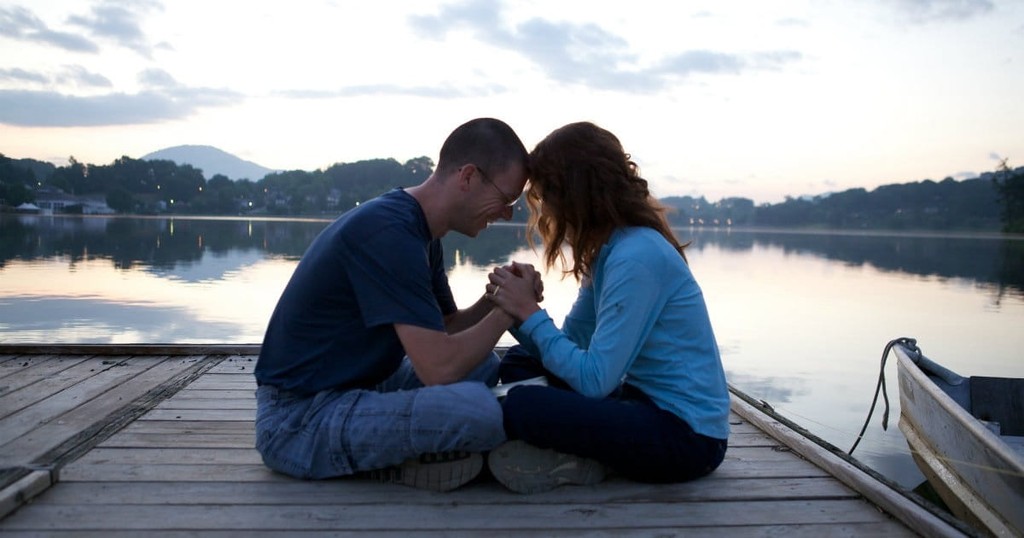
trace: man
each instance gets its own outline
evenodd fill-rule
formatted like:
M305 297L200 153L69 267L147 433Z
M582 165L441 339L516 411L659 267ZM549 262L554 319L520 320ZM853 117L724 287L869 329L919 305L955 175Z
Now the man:
M441 237L452 230L474 237L492 221L511 218L512 208L527 182L528 153L511 127L496 119L480 118L457 127L443 144L435 172L419 186L391 191L344 214L319 234L299 262L270 319L256 368L257 390L256 446L269 468L298 478L317 479L371 471L381 480L439 491L451 490L473 479L482 467L482 453L504 442L501 407L487 386L496 383L498 360L492 349L513 320L484 297L467 309L457 310L444 270Z

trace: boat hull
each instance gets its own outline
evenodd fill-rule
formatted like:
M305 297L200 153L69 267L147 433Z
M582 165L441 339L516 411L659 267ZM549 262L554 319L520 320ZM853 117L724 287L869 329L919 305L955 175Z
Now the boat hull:
M919 468L952 512L958 517L997 536L1019 536L1024 534L1024 458L944 392L915 363L911 352L900 346L894 346L897 358L901 412L899 424Z

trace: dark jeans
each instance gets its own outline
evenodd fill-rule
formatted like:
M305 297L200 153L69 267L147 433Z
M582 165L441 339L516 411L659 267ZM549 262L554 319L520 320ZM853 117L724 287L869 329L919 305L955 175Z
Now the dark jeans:
M521 386L510 391L503 401L504 425L508 439L521 439L535 446L595 459L627 478L647 482L679 482L694 479L712 472L723 461L728 441L704 436L693 431L687 423L675 415L659 408L640 390L626 384L604 399L589 398L575 392L562 381L544 369L539 360L529 354L519 345L508 350L498 370L503 383L544 375L549 378L549 386Z

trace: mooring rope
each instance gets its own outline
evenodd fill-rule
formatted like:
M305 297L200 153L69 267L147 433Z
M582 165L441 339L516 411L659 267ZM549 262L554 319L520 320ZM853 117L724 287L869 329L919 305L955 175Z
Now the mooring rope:
M847 453L851 456L862 439L870 421L877 403L879 392L881 392L885 404L885 408L882 417L882 426L883 430L887 430L890 407L887 392L885 380L885 365L889 354L893 346L900 343L913 351L920 352L916 345L916 339L905 337L901 337L892 340L887 343L883 351L881 359L880 371L875 393L866 419L854 443Z

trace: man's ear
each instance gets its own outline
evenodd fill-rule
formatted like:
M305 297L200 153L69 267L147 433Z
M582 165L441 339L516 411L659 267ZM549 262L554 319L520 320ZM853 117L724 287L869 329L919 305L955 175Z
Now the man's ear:
M473 176L476 170L475 165L467 164L460 167L457 171L456 183L461 191L466 192L470 191L470 184Z

